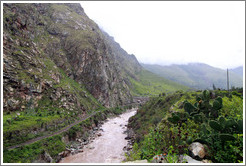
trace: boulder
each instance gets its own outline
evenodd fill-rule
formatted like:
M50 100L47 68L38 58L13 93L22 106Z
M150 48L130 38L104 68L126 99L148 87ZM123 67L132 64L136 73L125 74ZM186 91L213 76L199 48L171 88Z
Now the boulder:
M194 159L189 156L183 156L182 162L185 161L188 163L202 163L204 162L200 161Z
M198 142L193 142L193 143L189 145L188 150L189 150L189 154L192 158L197 160L201 160L207 155L207 151L205 150L208 149L204 147L207 145L204 145Z

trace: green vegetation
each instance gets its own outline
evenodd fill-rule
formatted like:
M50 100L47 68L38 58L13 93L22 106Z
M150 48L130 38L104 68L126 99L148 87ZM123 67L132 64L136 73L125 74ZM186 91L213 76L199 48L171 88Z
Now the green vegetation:
M40 100L38 100L37 105L34 104L33 97L27 102L24 111L16 110L16 112L12 112L4 113L3 120L4 147L12 146L40 136L45 135L58 130L72 123L76 120L86 111L105 108L89 93L88 93L84 86L81 85L67 76L62 69L56 68L54 62L46 58L44 61L46 68L47 72L44 72L44 77L48 80L52 81L51 76L47 75L51 70L58 75L61 75L60 82L55 84L54 84L53 88L62 88L66 90L75 96L84 110L82 110L76 106L73 106L73 112L67 108L60 108L60 106L64 102L60 100L54 100L49 98L47 94L52 94L52 88L48 89ZM24 71L20 72L23 76L26 76L21 79L27 80L32 79L34 83L31 85L36 86L34 79L30 76L26 75Z
M62 78L59 84L54 85L54 88L56 88L60 87L67 90L72 93L76 95L77 99L87 108L85 109L95 109L97 106L102 107L104 107L86 90L85 86L78 83L72 79L67 76L63 70L59 68L59 70L61 74Z
M4 158L3 162L6 163L30 163L39 160L40 157L46 152L54 159L53 162L56 162L59 153L65 150L66 146L65 142L62 141L62 137L67 136L68 136L70 141L76 140L75 139L77 135L78 134L83 135L83 139L87 139L89 135L88 132L92 125L94 124L97 126L99 122L105 120L108 116L121 114L126 109L116 108L112 108L108 109L104 108L105 109L99 109L94 111L98 112L93 116L89 118L74 126L67 131L61 134L44 139L36 142L29 145L23 146L12 150L8 150L4 148L3 158Z
M46 152L47 153L53 158L57 157L57 155L61 152L65 150L66 146L67 145L63 142L62 141L62 136L60 135L55 135L57 136L50 137L46 139L39 141L36 142L32 144L18 148L11 150L4 149L3 158L3 162L6 163L30 163L36 161L34 160L38 160L40 156Z
M141 70L140 72L136 74L137 79L132 79L134 78L129 77L129 79L132 85L131 90L133 96L155 96L161 93L162 92L168 93L169 92L173 92L179 90L188 90L188 87L184 86L174 82L158 76L146 70Z
M180 91L173 93L178 90L189 90L187 87L160 77L148 71L142 69L134 55L129 55L109 36L100 31L97 25L84 14L78 15L80 7L72 4L4 4L4 38L6 57L5 73L6 81L4 85L4 99L3 128L4 162L35 162L45 153L49 153L55 162L59 153L66 149L66 145L63 138L68 136L70 142L74 141L76 137L81 136L86 139L89 135L88 130L111 115L117 115L123 112L127 107L105 108L89 93L85 87L100 89L100 83L109 84L108 88L102 88L109 100L117 100L121 97L132 98L128 93L129 84L132 96L151 96L151 100L139 110L137 115L129 120L137 135L137 141L128 159L151 159L155 154L165 153L170 154L167 158L170 163L177 160L174 154L181 154L186 153L188 144L195 140L200 140L207 143L211 148L212 160L219 162L231 161L236 162L242 161L242 127L243 111L242 96L239 92L232 92L231 96L226 96L226 92L216 91L216 95L222 98L208 99L207 94L203 96L195 92L186 92ZM19 144L38 137L47 135L63 129L74 122L91 113L96 114L59 135L53 136L22 147L11 150L6 150L11 146ZM187 82L193 84L192 80L203 74L196 72L194 76ZM71 78L78 80L79 76L81 82L88 81L88 85L82 85ZM188 75L180 71L180 78L184 78ZM213 77L218 76L211 71L210 73ZM204 101L204 106L200 105L200 100ZM98 72L101 68L104 72ZM87 75L84 71L90 71Z
M177 92L173 94L153 98L142 107L141 107L136 115L130 119L130 125L138 135L132 151L128 157L127 155L128 160L133 160L146 159L151 161L155 155L166 154L168 157L183 154L188 154L188 146L193 142L199 142L206 145L208 154L206 158L215 162L225 163L227 162L232 163L243 162L243 106L242 93L240 97L232 94L238 94L238 92L232 92L229 96L227 91L208 91L206 90L202 92ZM159 117L155 115L158 114L160 118L158 119L159 123L153 123L152 117Z
M179 83L186 86L197 89L212 89L213 84L218 88L222 89L226 89L226 70L224 70L210 66L205 64L197 63L190 63L192 64L184 65L179 65L163 66L157 65L141 64L145 69L154 73L162 77ZM236 74L232 72L229 72L230 84L232 86L239 87L243 87L243 78Z

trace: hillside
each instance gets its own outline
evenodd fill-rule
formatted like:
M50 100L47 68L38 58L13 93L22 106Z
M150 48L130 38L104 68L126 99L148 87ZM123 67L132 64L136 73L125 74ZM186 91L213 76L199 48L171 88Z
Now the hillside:
M178 90L186 90L190 89L188 87L175 82L164 78L157 75L149 71L145 70L141 70L138 74L137 72L135 76L136 79L134 79L130 77L129 78L131 82L131 86L130 87L132 91L131 91L133 96L156 96L160 94L161 93L167 93L174 92Z
M170 80L174 81L192 88L199 89L212 89L214 84L216 88L226 89L226 70L224 70L200 63L189 63L191 64L183 65L177 65L163 66L157 65L141 64L145 69L150 71L160 76ZM243 81L242 77L241 77L236 74L232 72L229 72L230 86L230 87L234 86L235 87L242 87L243 85Z
M155 95L164 92L169 92L181 89L185 90L188 88L159 77L154 74L145 71L141 66L134 55L129 54L105 32L101 31L96 23L87 16L80 4L70 3L61 4L41 3L3 3L3 128L4 162L32 162L37 159L41 153L51 153L51 156L56 158L59 152L64 150L68 142L73 141L79 136L88 137L88 130L98 125L99 121L105 119L108 114L114 114L122 111L118 107L131 104L133 101L133 96L150 95ZM12 150L8 150L9 147L21 144L31 140L44 137L53 133L60 133L60 131L67 131L53 137L44 139L37 143ZM11 158L12 153L16 153L16 158ZM81 122L80 120L88 116L87 120ZM58 143L53 145L53 141ZM47 148L45 144L49 145Z
M83 87L96 99L104 106L109 107L131 103L132 97L130 90L131 83L129 79L138 80L136 76L142 69L134 55L130 55L119 46L111 37L101 30L93 21L88 18L79 4L4 4L4 79L4 109L9 111L13 110L17 107L24 107L26 103L23 101L17 100L17 96L20 96L15 84L19 84L24 81L19 89L26 87L25 97L30 88L25 85L31 83L33 89L43 89L47 81L55 89L63 85L55 85L60 84L61 78L65 77L76 82ZM9 89L13 90L13 99L17 101L12 104L6 104L9 99ZM33 100L36 102L41 99L40 95ZM15 83L9 80L15 80ZM68 88L74 88L69 85ZM46 97L51 94L49 92Z
M235 163L242 162L243 158L243 92L239 93L235 90L228 95L228 91L210 91L207 90L203 91L178 92L167 95L155 97L151 98L149 101L139 108L137 114L130 118L128 126L133 130L136 136L132 136L134 144L132 149L128 154L128 160L147 160L153 163L171 163L180 162L179 155L187 156L188 155L194 159L205 162L222 163ZM190 149L190 145L195 142L198 142L203 145L196 149L199 153L203 153L205 156L198 155L194 155ZM202 151L198 148L205 148L205 152Z

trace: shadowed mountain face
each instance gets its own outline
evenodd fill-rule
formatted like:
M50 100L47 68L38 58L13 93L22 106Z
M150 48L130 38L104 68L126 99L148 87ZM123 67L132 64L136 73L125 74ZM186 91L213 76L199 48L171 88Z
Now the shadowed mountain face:
M192 88L199 89L212 89L214 83L215 87L225 89L226 87L227 74L226 70L224 70L200 63L191 63L187 65L178 65L164 66L156 65L142 64L143 67L148 70L158 75L171 80L190 87ZM231 86L238 87L242 87L243 85L243 78L238 75L232 72L229 72L230 87Z
M108 35L100 30L96 24L86 16L82 7L78 4L45 4L4 4L3 14L4 14L3 26L4 56L4 107L9 110L17 109L27 104L26 101L18 99L19 96L27 101L30 97L29 93L33 90L39 92L33 98L36 103L45 95L52 96L49 88L53 89L54 93L59 93L62 95L55 95L57 99L62 98L64 88L68 91L75 90L71 84L62 85L64 79L69 79L74 81L84 87L84 91L88 90L99 102L108 107L130 103L132 99L129 88L129 81L126 76L134 76L135 72L139 72L141 67L134 55L130 55L125 51ZM84 99L84 94L80 94Z
M28 107L37 108L47 103L40 102L47 98L49 105L65 108L69 110L88 110L96 108L101 104L107 107L113 107L119 105L124 105L132 102L132 95L144 94L143 90L153 89L150 93L158 94L165 90L170 91L181 89L186 89L188 88L160 78L154 75L150 79L148 74L147 79L142 67L139 63L134 55L130 55L124 50L107 33L100 30L97 24L88 18L80 4L51 4L47 3L31 4L24 4L4 3L3 8L3 34L4 96L4 110L9 111L24 110ZM149 84L155 80L158 82L154 84ZM136 92L136 87L141 88ZM159 87L154 89L153 86Z

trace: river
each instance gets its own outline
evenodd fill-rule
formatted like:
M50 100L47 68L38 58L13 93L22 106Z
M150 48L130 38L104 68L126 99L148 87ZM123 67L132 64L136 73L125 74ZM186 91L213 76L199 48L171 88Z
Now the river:
M124 154L123 148L127 145L127 141L125 138L127 135L123 132L127 130L126 126L128 123L128 119L136 113L136 109L131 109L116 117L110 118L108 118L106 122L101 126L101 130L97 134L101 135L100 137L96 137L94 141L90 143L83 148L83 152L63 158L60 162L61 163L119 163L125 159Z

